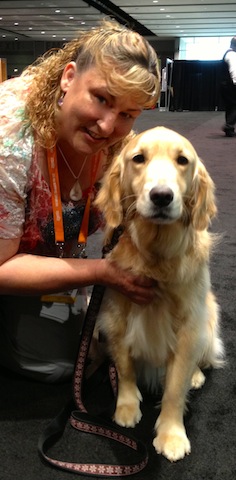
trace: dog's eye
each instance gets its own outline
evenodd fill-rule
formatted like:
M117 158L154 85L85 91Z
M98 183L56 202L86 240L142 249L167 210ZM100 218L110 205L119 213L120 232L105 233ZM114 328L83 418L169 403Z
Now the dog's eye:
M142 154L138 154L133 157L133 161L136 163L144 163L145 161L144 155Z
M187 158L183 156L180 155L177 159L177 163L180 165L187 165L189 163Z

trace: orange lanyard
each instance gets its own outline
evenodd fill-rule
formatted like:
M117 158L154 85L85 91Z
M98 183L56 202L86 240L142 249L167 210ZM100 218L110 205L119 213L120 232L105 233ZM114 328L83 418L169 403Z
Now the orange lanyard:
M58 252L59 257L63 257L63 249L65 242L61 199L59 177L58 173L57 158L56 148L55 146L52 148L47 150L47 156L50 184L52 199L53 219L54 223L55 239L55 243L58 248ZM91 202L91 198L93 189L100 160L100 154L96 155L92 166L90 186L88 190L88 194L85 207L80 230L78 237L78 247L83 256L87 240L88 232L89 218Z

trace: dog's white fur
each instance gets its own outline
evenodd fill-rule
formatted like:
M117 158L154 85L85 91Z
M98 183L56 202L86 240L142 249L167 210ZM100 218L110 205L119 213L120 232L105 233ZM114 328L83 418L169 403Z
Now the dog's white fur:
M211 289L209 269L209 257L215 237L207 231L211 219L216 213L216 209L213 182L190 142L179 134L163 127L157 127L139 134L128 143L106 172L96 203L104 213L109 235L113 228L121 224L126 228L118 243L108 256L110 260L117 262L122 268L157 279L156 298L148 306L138 306L114 290L107 289L98 320L99 327L106 335L109 351L116 365L119 380L118 397L114 420L122 426L133 427L141 420L140 400L142 400L136 379L141 370L144 377L155 386L156 375L150 377L150 373L160 369L165 372L161 410L155 426L156 434L153 443L157 452L163 454L171 461L175 461L190 453L191 447L184 428L183 418L187 394L190 388L200 388L206 379L199 367L220 366L223 362L224 349L219 335L218 306Z

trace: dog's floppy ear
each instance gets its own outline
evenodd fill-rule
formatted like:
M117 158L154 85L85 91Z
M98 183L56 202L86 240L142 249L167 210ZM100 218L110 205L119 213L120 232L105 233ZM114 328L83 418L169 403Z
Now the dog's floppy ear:
M202 162L198 160L197 168L194 177L192 185L190 204L191 214L191 221L194 227L198 230L203 230L208 227L210 223L212 218L216 215L217 209L215 199L215 186L211 178Z
M106 172L103 178L101 188L94 203L104 215L106 223L109 227L114 228L118 226L122 223L123 217L123 211L121 201L121 153L113 161Z

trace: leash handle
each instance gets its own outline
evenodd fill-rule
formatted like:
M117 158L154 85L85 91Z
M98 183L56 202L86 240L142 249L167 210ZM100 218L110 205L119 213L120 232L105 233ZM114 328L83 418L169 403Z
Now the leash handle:
M47 449L54 444L63 433L67 422L69 409L71 408L71 403L68 409L68 405L49 425L40 439L39 444L39 449L41 458L52 466L62 470L72 472L79 475L85 475L97 478L102 477L108 478L129 476L139 472L145 468L148 461L148 457L146 448L142 442L138 441L134 438L125 436L121 430L117 427L108 423L104 419L100 419L81 412L75 411L71 413L71 423L73 427L80 431L105 437L120 443L129 448L139 458L139 462L135 461L126 465L116 465L89 463L79 463L57 460L47 455Z

